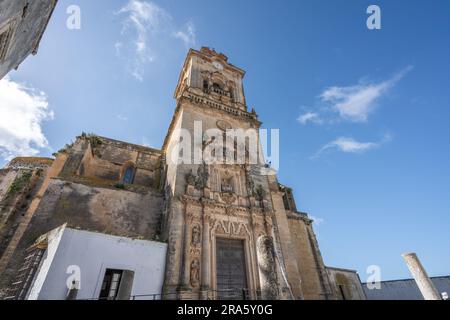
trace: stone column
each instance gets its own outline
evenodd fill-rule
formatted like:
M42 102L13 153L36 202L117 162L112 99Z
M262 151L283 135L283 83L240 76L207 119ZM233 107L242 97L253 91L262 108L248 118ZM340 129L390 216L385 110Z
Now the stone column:
M402 255L409 269L415 280L417 285L423 296L425 300L441 300L441 297L434 285L428 276L424 268L415 253L407 253Z
M201 277L201 281L202 299L207 301L208 297L208 292L210 288L210 269L211 265L210 248L210 241L209 237L210 231L210 215L204 212L203 217L202 240L202 254Z
M182 289L183 291L189 289L190 287L190 258L189 260L190 254L190 230L192 214L188 213L188 207L186 204L185 209L185 214L184 237L183 246L184 252L183 257L182 261L183 261L182 265L183 265Z
M163 299L177 299L177 293L180 288L182 281L180 277L182 273L183 261L183 246L184 218L183 214L184 210L184 206L182 202L174 199L168 213L169 215L169 219L167 224L168 232L168 249L166 261L166 268L163 293L164 294Z

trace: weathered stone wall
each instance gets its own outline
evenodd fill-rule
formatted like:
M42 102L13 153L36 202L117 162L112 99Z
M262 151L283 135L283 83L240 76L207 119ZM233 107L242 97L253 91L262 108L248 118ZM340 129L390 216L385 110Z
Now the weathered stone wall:
M0 32L4 31L9 32L10 39L7 50L5 60L0 62L0 80L11 70L18 67L21 62L31 53L35 53L52 12L56 4L57 0L2 0L0 3Z
M308 219L305 214L288 212L289 229L291 234L292 248L291 254L296 259L302 282L302 288L305 300L310 300L333 299L332 295L330 291L329 282L320 252L316 244L315 236L312 227L312 220Z
M18 171L17 170L7 169L1 169L0 172L0 200L1 202L6 195L10 186L16 178L18 173Z
M286 215L286 211L285 211L282 197L282 193L271 190L271 196L275 213L275 223L279 244L279 249L278 251L283 261L290 287L294 295L295 299L302 299L304 298L302 278L299 269L298 262L295 258L295 255L291 254L295 251L296 240L292 238L289 226L289 221Z
M0 170L0 258L8 245L17 228L23 219L24 215L43 182L48 169L52 163L52 159L42 158L16 158L11 161L5 169Z
M0 174L0 193L7 195L15 181L22 181L25 174L27 179L15 197L3 196L0 226L1 251L0 268L0 286L5 296L5 291L14 280L15 275L23 263L26 251L41 235L65 223L70 227L132 238L150 239L159 239L162 212L164 207L164 196L161 190L161 178L162 172L161 151L100 137L83 135L77 138L75 142L59 152L53 166L49 168L52 163L50 159L21 158L11 162ZM133 184L121 184L124 169L130 165L135 169ZM4 215L4 208L8 209Z
M77 171L77 175L114 181L120 183L127 165L131 165L135 168L135 172L133 184L159 189L161 187L162 171L162 166L161 151L101 137L93 137L78 139L76 144L81 146L80 151L72 153L71 157L77 157L77 154L83 154Z
M341 300L365 300L366 298L358 273L354 270L351 270L339 268L326 267L327 272L329 276L330 281L332 290L336 299Z
M135 192L110 188L101 188L72 182L56 178L51 180L41 201L19 243L4 272L0 277L0 288L7 288L13 280L15 275L22 264L26 253L26 249L32 245L39 236L65 223L70 227L120 236L150 240L159 238L159 229L161 213L163 205L163 197L160 193L150 190Z
M52 224L51 229L65 223L70 227L101 232L114 235L148 239L152 239L159 233L159 221L163 203L163 198L161 194L151 191L135 192L123 190L94 187L84 184L76 183L54 178L49 185L40 205L35 214L33 224L46 221L46 225Z

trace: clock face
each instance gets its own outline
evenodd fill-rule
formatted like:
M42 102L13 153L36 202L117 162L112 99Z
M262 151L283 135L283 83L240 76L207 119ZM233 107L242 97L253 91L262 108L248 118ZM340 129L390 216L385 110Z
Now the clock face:
M223 68L222 64L217 61L214 61L213 64L214 67L220 70L224 69Z

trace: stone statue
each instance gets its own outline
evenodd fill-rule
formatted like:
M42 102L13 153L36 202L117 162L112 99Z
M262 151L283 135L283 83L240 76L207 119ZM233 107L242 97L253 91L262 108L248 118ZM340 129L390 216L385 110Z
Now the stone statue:
M231 182L232 179L227 179L223 178L221 184L221 191L225 193L233 193L233 188Z
M192 286L195 287L199 285L199 280L200 264L198 259L194 259L191 264L190 269L190 281Z
M255 185L253 180L248 174L247 182L246 187L247 185L247 192L249 196L253 196L254 192L255 192L254 187L255 189Z
M255 198L259 201L262 201L264 198L266 194L265 190L263 189L262 185L258 185L255 190L254 194Z
M185 178L188 185L195 185L196 182L196 178L191 169L190 172L186 174Z
M200 190L206 187L209 177L209 173L205 163L203 163L203 164L199 166L197 172L197 176L195 184L196 189Z

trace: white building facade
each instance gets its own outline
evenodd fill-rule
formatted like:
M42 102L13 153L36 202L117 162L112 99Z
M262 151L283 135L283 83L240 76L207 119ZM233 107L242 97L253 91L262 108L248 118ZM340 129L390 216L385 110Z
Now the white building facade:
M63 225L43 236L41 240L46 242L46 248L41 258L27 297L28 300L101 299L159 299L163 285L167 245L163 243L128 238L67 228Z

